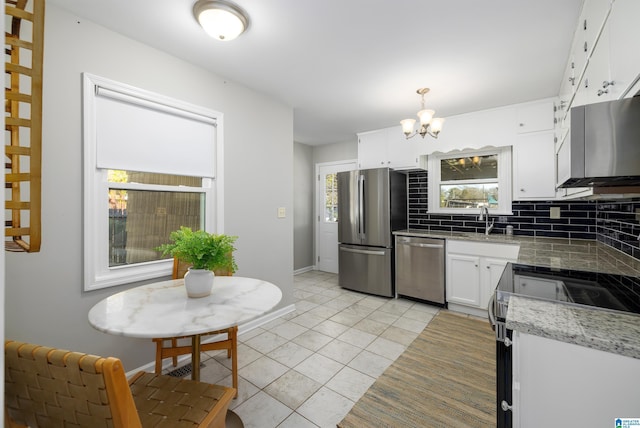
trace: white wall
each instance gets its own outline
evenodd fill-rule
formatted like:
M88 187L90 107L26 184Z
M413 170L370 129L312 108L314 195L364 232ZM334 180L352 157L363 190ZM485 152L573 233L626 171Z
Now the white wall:
M103 355L113 355L121 358L127 371L154 360L152 341L111 336L94 330L87 322L87 312L98 300L128 287L116 287L87 293L82 291L82 202L81 73L88 72L218 111L224 113L225 187L225 232L239 236L237 243L238 275L262 278L278 285L283 291L282 307L293 303L293 113L290 107L156 50L121 36L49 4L45 24L43 140L43 167L42 250L36 254L6 253L5 336L9 338ZM284 219L277 219L277 207L285 207L289 216Z
M299 270L311 267L315 265L313 254L313 220L314 214L313 210L314 192L314 168L312 159L313 153L313 147L299 143L294 143L294 270Z
M346 160L358 159L358 150L357 137L355 134L352 141L319 146L314 146L313 155L313 160L314 168L316 163L332 162Z

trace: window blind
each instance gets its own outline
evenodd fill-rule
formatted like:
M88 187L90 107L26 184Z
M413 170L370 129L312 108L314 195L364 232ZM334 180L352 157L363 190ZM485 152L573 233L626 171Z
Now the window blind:
M215 177L216 127L216 119L201 114L130 95L102 87L96 85L95 104L96 142L96 167L102 168L206 177Z

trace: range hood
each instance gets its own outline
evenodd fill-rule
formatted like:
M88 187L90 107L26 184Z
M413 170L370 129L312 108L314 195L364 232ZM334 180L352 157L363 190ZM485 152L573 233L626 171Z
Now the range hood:
M564 188L581 187L640 186L640 96L630 98L575 107L571 109L571 128L570 141L564 144L570 143L570 178L559 186Z

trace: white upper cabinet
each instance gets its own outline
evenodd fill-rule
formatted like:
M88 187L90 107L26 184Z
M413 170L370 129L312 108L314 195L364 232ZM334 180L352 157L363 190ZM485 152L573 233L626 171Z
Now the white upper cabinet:
M640 75L640 49L638 45L640 38L640 0L615 0L612 7L607 23L609 59L609 77L613 84L609 89L609 93L612 98L616 98L632 95L629 90Z
M425 141L418 137L407 140L401 130L399 126L366 132L358 133L358 167L361 169L388 167L398 169L417 168L419 165L421 150L424 150Z
M387 166L387 148L388 144L387 139L387 131L383 129L384 130L372 131L358 134L358 168L363 169L374 168Z
M550 100L540 102L530 103L520 105L516 108L517 120L517 133L519 134L532 132L552 130L554 126L554 115L553 102Z
M513 155L513 200L547 200L556 198L556 185L554 151L554 131L548 131L519 135L514 146Z

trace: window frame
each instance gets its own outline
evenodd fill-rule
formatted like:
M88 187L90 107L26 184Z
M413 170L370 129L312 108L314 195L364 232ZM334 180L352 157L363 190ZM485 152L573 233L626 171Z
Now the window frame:
M83 288L86 292L124 284L167 276L171 275L173 261L169 259L119 266L109 267L108 233L109 223L109 205L108 194L109 188L125 188L135 190L154 190L205 194L204 220L205 230L212 233L224 233L223 188L223 115L217 112L117 82L83 72L83 180ZM155 103L208 117L215 120L215 177L202 177L202 187L173 186L133 183L114 183L108 181L108 168L97 168L96 110L95 106L96 86L117 91L148 103ZM164 171L153 171L157 173L172 173Z
M441 160L464 157L483 156L497 154L498 167L497 175L499 208L489 208L489 212L493 214L506 215L512 215L512 165L511 158L512 146L505 146L475 150L468 150L434 154L429 155L428 160L428 213L433 214L458 214L477 215L480 211L467 208L446 208L440 207L440 188L441 184L450 184L455 183L452 181L441 181ZM462 180L456 181L460 184L480 184L488 182L491 179L478 179L476 180Z

